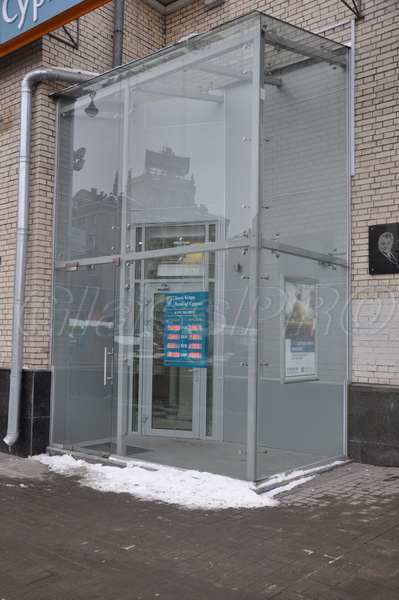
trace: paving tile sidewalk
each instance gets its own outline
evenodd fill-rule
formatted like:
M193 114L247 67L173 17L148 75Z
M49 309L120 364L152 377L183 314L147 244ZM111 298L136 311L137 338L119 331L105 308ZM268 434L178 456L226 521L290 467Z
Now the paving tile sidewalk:
M127 494L102 493L81 487L76 480L51 473L37 462L0 455L0 600L237 600L262 599L289 600L399 600L399 469L350 464L319 475L309 482L279 496L279 506L252 510L190 511L166 504L140 501Z

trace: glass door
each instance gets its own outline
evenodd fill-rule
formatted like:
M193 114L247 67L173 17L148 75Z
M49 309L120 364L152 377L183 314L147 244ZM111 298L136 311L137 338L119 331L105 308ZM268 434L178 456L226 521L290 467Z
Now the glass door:
M53 344L54 394L53 442L65 446L97 452L113 452L112 439L115 422L114 383L116 376L114 369L115 285L118 269L113 263L76 266L75 270L69 271L64 268L56 271L56 284L54 290Z
M177 316L172 322L179 324L165 325L167 302L176 298L205 298L208 292L202 292L202 286L198 283L157 282L147 284L145 288L145 310L142 363L143 379L143 403L142 412L143 434L151 435L200 438L204 426L200 417L205 415L206 365L206 342L207 330L201 323L202 316L190 318ZM182 358L177 356L181 343L187 346L187 355Z

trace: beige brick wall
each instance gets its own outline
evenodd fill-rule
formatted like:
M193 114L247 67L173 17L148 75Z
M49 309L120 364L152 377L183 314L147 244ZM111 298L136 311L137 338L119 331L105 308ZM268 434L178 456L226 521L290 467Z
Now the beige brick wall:
M198 1L168 16L166 20L166 43L170 44L189 34L202 32L245 14L256 10L310 31L315 31L354 16L339 0L329 0L322 2L315 0L304 2L300 0L286 1L227 0L224 4L212 9L207 9L202 1Z
M18 182L19 135L20 117L19 94L20 85L23 75L40 64L41 50L41 41L36 41L28 46L0 59L1 85L1 105L0 112L3 122L0 127L0 227L1 285L0 305L1 317L1 335L0 366L10 366L10 357L12 320L13 289L15 262L15 242L17 211Z
M399 385L398 365L399 349L399 318L398 303L399 283L398 276L368 275L368 226L380 223L399 222L399 214L397 198L398 154L398 134L397 130L398 114L398 51L399 33L396 24L399 14L399 3L389 0L382 3L377 1L365 3L365 18L357 27L355 130L356 136L356 174L352 181L352 244L353 350L353 381L363 383Z

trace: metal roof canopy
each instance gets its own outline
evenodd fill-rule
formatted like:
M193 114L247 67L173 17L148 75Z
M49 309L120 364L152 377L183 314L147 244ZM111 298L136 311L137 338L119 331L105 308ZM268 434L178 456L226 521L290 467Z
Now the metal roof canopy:
M206 32L195 35L185 40L154 53L100 75L91 81L57 93L58 97L68 98L72 104L80 97L85 103L88 94L97 93L97 99L110 94L112 86L117 92L126 80L131 80L128 84L135 94L135 103L146 102L178 93L176 95L217 102L224 100L219 94L221 88L252 78L251 67L252 53L244 49L253 38L257 27L262 29L265 42L266 61L265 84L279 87L281 83L280 73L282 69L306 60L321 61L345 68L347 48L333 41L309 32L259 12L255 11Z

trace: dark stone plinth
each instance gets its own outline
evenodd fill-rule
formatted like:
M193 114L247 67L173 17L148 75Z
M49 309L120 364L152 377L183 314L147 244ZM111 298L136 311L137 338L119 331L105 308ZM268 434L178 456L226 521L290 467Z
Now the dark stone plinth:
M49 442L50 412L51 372L47 370L24 370L22 376L19 438L11 449L11 454L24 457L45 452ZM10 369L0 369L0 452L10 452L3 440L7 433L8 404Z
M351 384L348 391L348 456L357 462L381 466L399 467L399 388L395 387L376 386Z

